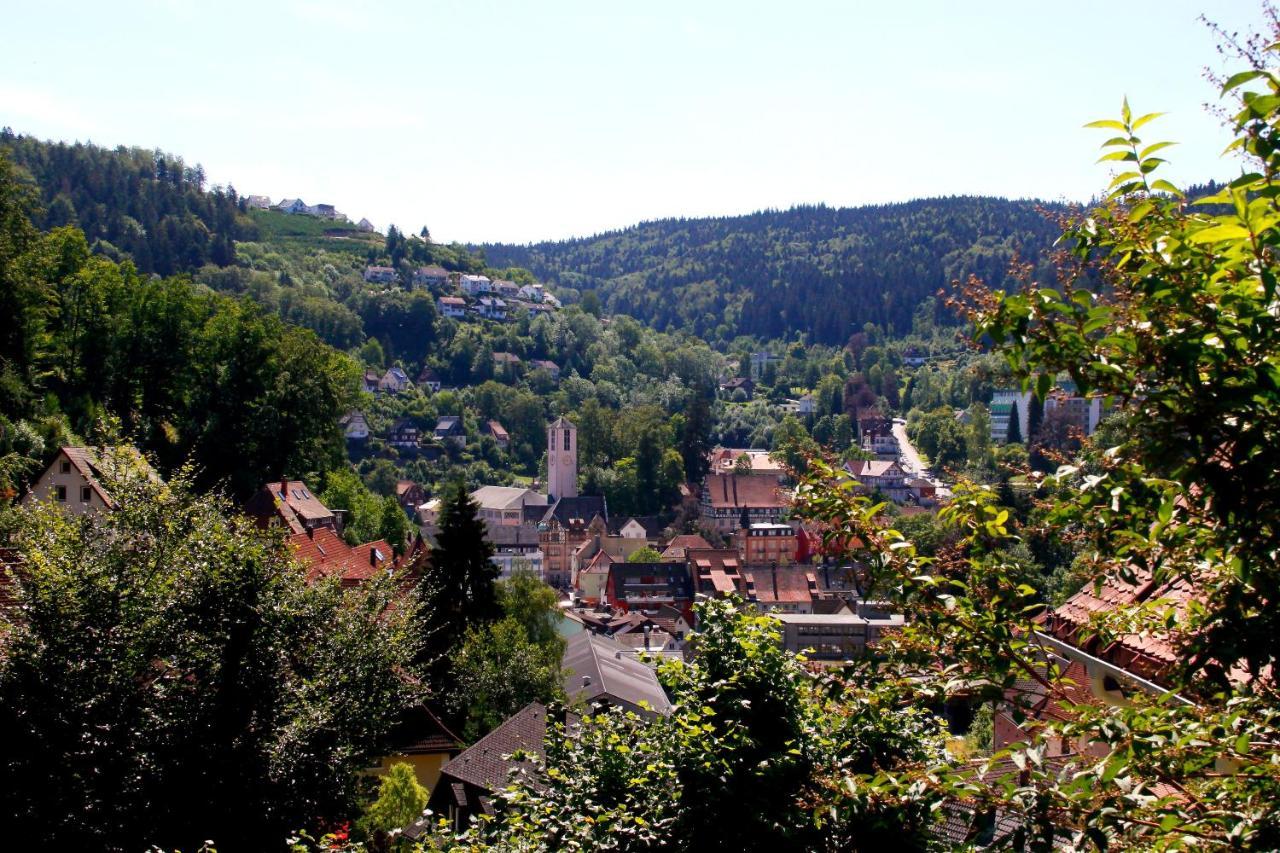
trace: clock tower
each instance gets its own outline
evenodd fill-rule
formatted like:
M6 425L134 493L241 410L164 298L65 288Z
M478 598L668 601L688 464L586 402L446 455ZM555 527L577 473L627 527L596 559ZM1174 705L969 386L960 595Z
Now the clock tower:
M577 449L576 426L564 417L560 417L548 427L548 448L547 452L548 468L548 493L554 499L577 497Z

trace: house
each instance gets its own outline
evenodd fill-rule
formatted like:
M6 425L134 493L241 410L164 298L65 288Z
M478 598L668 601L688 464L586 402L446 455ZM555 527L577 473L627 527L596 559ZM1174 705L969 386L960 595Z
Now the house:
M427 502L428 497L426 491L412 480L399 480L395 488L397 501L410 517L416 517L418 507Z
M134 474L159 479L142 455L133 447L104 448L63 446L58 451L53 461L32 485L30 491L22 499L23 504L39 501L55 502L71 515L96 515L116 505L102 481Z
M584 496L558 498L546 508L538 522L540 549L544 556L545 582L558 588L570 588L573 578L573 557L583 543L595 537L607 536L607 507L604 497Z
M441 389L441 380L437 372L432 368L428 366L424 366L417 376L417 384L433 393L438 393Z
M336 209L334 205L330 204L318 204L308 206L306 211L309 215L332 220L336 220L340 218L345 218Z
M250 195L244 198L246 207L254 209L270 209L272 205L271 199L267 196L259 195Z
M628 647L615 640L588 630L576 634L567 640L562 660L565 696L572 705L594 706L598 705L611 706L650 717L671 714L672 706L653 669L628 654Z
M845 464L845 469L859 484L859 492L866 494L878 492L896 503L905 503L911 494L907 484L907 475L896 461L872 460L856 460Z
M433 434L435 439L439 441L448 441L460 448L466 445L466 431L460 416L442 416L437 421Z
M459 275L459 288L461 292L469 296L475 297L486 294L491 293L491 281L487 276L468 274Z
M548 304L530 303L526 303L525 308L531 320L541 316L545 316L554 313L552 308Z
M868 431L863 433L861 445L863 450L876 456L888 460L896 460L901 452L898 442L891 429L884 431Z
M753 567L758 566L784 566L794 564L797 550L797 532L790 525L778 523L752 523L749 527L737 529L734 534L736 547L744 565Z
M397 365L388 369L380 379L378 387L381 392L400 393L414 386L404 369Z
M372 368L366 368L363 377L363 390L368 393L376 393L379 389L382 376L378 371Z
M854 613L772 613L773 617L781 623L783 631L781 641L784 648L793 653L804 653L811 661L843 661L859 657L884 634L905 625L905 616L892 613L884 606L873 602L859 602Z
M507 318L507 303L503 300L496 297L484 296L479 298L475 307L475 312L484 318L499 321L505 321Z
M411 280L413 286L437 289L443 289L448 285L449 277L449 272L438 265L421 266L414 270Z
M363 277L366 282L387 284L396 282L397 278L397 274L395 268L386 266L368 265L365 269Z
M816 412L816 402L812 394L806 394L797 399L788 399L783 408L788 411L799 416L813 416Z
M383 539L356 546L348 545L337 530L331 527L319 526L290 534L288 538L297 562L305 569L308 582L313 583L334 577L343 588L357 587L377 577L397 571L397 564L392 546Z
M539 538L537 529L527 526L486 522L486 538L494 548L494 553L490 559L499 569L500 579L510 578L518 568L528 569L539 578L543 577L545 568L542 554L539 548Z
M663 528L657 516L630 516L614 520L610 525L610 533L614 536L654 543L658 541Z
M457 319L461 319L466 317L466 300L460 297L444 296L437 299L437 307L441 316Z
M418 705L406 712L387 737L390 747L385 755L379 757L376 767L370 771L372 775L383 776L395 763L405 763L411 766L418 781L429 791L435 790L444 766L454 757L462 752L465 745L436 715L423 705Z
M411 417L401 417L395 421L387 438L387 443L394 447L405 449L415 449L420 445L421 433L417 425Z
M577 597L588 606L597 606L603 597L608 578L610 566L617 561L601 548L590 559L585 565L580 566L573 576L573 589L578 593Z
M512 281L504 280L493 280L491 284L491 292L500 297L509 299L518 297L520 293L521 288Z
M725 534L738 528L744 515L749 523L763 522L778 523L789 505L789 500L779 486L777 476L760 474L742 475L730 473L712 473L707 476L701 495L701 516L704 523Z
M482 427L482 434L491 436L499 448L505 452L510 448L510 436L502 425L495 420L488 420Z
M519 368L522 362L518 355L507 352L494 352L492 357L495 368L498 372L508 375L513 375Z
M374 232L376 227L366 218L362 218L357 225L357 230L364 232Z
M559 367L555 362L547 360L532 360L530 364L533 370L545 370L550 376L552 380L558 382L561 376L561 371Z
M782 567L772 566L766 569L749 570L742 573L744 584L743 595L747 602L762 612L777 613L814 613L821 594L816 574L806 567Z
M529 507L539 507L539 515L545 514L548 502L547 496L528 488L500 486L482 486L471 493L470 497L479 507L478 516L491 526L520 526L524 524L524 508Z
M709 549L713 546L701 536L694 534L682 534L676 536L668 542L660 557L662 562L685 562L689 551L696 549Z
M305 533L323 527L338 531L338 519L309 489L303 481L286 479L281 481L265 483L244 505L245 514L256 520L259 526L264 528L277 523L282 524L293 534Z
M519 288L517 294L520 298L536 303L543 303L545 296L545 290L543 284L534 283L524 285Z
M554 724L546 706L534 701L446 764L441 770L439 781L432 790L428 805L433 814L421 830L416 823L410 832L429 832L438 817L445 817L456 832L466 829L473 817L493 814L498 793L512 784L513 776L533 773L535 765L525 756L531 756L540 764L545 758L545 745L550 724ZM565 713L558 721L569 727L576 725L578 717Z
M370 432L366 417L363 413L357 410L351 410L338 421L343 430L345 439L349 442L362 442L368 439Z
M273 207L276 210L288 214L306 214L308 206L300 199L283 199Z
M691 621L692 604L694 599L694 588L688 568L685 563L642 563L616 562L611 565L605 595L608 605L623 612L654 610L666 604L682 612Z
M721 396L727 399L733 399L738 396L746 400L751 400L754 395L755 383L750 377L744 378L740 377L728 380L720 385ZM740 396L737 392L741 392Z
M767 367L771 364L775 364L782 360L780 356L767 352L755 352L750 355L749 363L750 365L750 375L753 380L758 381L764 376Z
M927 353L919 348L913 347L908 347L903 354L903 363L907 366L912 367L916 367L924 365L928 359Z
M1104 415L1101 397L1083 397L1060 388L1050 392L1044 402L1044 414L1046 418L1055 413L1062 417L1070 427L1085 436L1092 435ZM1024 433L1024 439L1029 437Z

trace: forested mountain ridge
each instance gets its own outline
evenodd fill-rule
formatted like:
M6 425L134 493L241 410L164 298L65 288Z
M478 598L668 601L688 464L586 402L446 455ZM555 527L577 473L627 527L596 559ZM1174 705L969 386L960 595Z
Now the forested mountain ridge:
M807 331L812 341L843 344L852 330L870 322L905 333L919 303L953 281L974 274L997 287L1009 285L1009 265L1014 256L1038 264L1061 231L1048 214L1063 211L1063 206L990 197L964 196L851 208L808 206L733 217L658 220L592 237L527 245L488 244L481 246L490 265L527 267L540 278L577 290L595 290L608 311L628 314L659 329L684 329L712 341L727 341L740 334L779 339Z

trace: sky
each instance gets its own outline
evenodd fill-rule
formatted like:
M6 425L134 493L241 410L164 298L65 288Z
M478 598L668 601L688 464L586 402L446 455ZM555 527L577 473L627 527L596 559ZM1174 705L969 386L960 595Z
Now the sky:
M740 214L801 204L852 206L942 195L984 194L1053 200L1086 200L1104 189L1108 171L1094 162L1105 136L1081 125L1117 115L1126 94L1136 111L1169 113L1144 129L1144 138L1174 140L1167 177L1180 183L1237 175L1239 167L1219 155L1230 137L1203 105L1217 100L1203 69L1225 68L1201 12L1231 31L1258 28L1263 16L1255 0L939 2L650 0L646 3L326 0L48 2L7 5L5 49L0 52L0 125L40 138L165 149L203 167L213 183L232 184L239 193L333 204L351 217L416 233L425 224L436 241L523 242L584 236L656 218Z

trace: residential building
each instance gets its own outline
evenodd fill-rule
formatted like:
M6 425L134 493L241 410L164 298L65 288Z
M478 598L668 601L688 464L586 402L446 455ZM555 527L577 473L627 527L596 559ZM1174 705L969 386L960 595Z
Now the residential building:
M777 613L771 614L783 624L782 646L792 653L804 653L811 661L842 661L859 657L884 634L905 626L905 616L892 613L884 606L874 603L859 602L855 613Z
M739 528L734 534L736 547L744 565L750 567L785 566L794 564L797 547L796 531L789 524L773 523L753 523L747 528Z
M701 496L701 517L706 524L723 533L730 533L739 527L744 514L749 523L780 522L789 505L789 500L780 487L776 476L763 474L741 475L730 473L711 473L706 479Z
M482 434L492 437L499 449L505 452L510 448L510 436L502 425L497 420L488 420L482 425L481 430Z
M368 265L365 269L363 276L365 282L390 284L397 281L397 274L395 268L386 266Z
M1047 419L1051 413L1059 413L1070 426L1085 436L1092 435L1104 415L1102 397L1082 397L1061 389L1057 389L1050 393L1044 403L1044 414Z
M459 287L461 292L469 296L475 297L486 294L491 293L491 280L486 276L480 275L464 274L459 276Z
M710 473L725 474L737 473L740 464L749 465L751 474L771 474L776 477L784 474L785 470L781 461L773 457L769 450L716 447L712 452L710 459ZM745 463L738 462L743 457L747 458Z
M308 205L300 199L282 199L278 204L274 205L274 209L280 212L288 214L306 214Z
M360 410L351 410L340 419L339 424L343 429L345 439L349 442L362 442L368 439L370 432L366 417Z
M616 518L610 525L610 535L631 539L644 541L648 543L657 543L662 531L662 526L657 516L631 516Z
M362 218L357 225L357 230L364 232L374 232L376 227L366 218Z
M494 546L494 553L490 560L499 568L501 579L510 578L517 568L525 568L541 578L545 575L545 569L543 555L539 548L539 535L537 529L521 525L499 524L488 522L486 526L486 538Z
M750 355L749 366L750 364L750 375L753 380L758 381L763 377L767 366L782 361L781 357L768 352L755 352Z
M400 393L414 386L404 369L397 365L388 369L379 380L379 390L392 393Z
M451 442L460 448L465 446L467 439L465 429L461 417L457 416L441 416L437 421L433 434L435 439L442 442L447 441Z
M754 397L755 382L750 378L737 377L728 380L720 385L721 396L731 400L741 392L741 397L746 400L750 400Z
M511 378L516 376L522 363L520 357L512 353L506 352L494 352L492 357L496 373L500 376Z
M611 565L605 593L608 605L624 612L653 610L665 605L678 609L690 619L694 593L693 585L688 568L685 563L642 563L616 562Z
M555 362L547 360L532 360L530 363L532 369L539 370L545 370L550 376L552 380L558 382L561 375L561 371L559 367Z
M247 207L255 209L269 209L273 206L270 197L261 195L250 195L245 198L245 203Z
M541 507L544 514L548 505L548 497L528 488L497 486L482 486L471 493L470 497L479 507L479 517L489 524L495 526L521 526L524 522L524 507Z
M345 216L336 210L333 204L322 204L309 205L306 211L309 215L332 220L345 219Z
M304 533L323 527L339 532L338 519L309 489L303 481L286 479L281 481L265 483L244 505L245 514L255 519L261 527L266 527L276 523L281 524L294 534Z
M377 393L383 375L373 368L366 368L363 377L363 390L368 393Z
M475 307L476 312L483 318L499 321L504 321L508 318L507 309L507 304L503 299L496 297L484 296L479 298Z
M454 831L466 830L473 818L493 814L498 795L512 783L513 775L534 773L535 766L531 758L538 762L545 760L545 742L548 731L549 713L545 705L535 702L527 706L445 765L428 801L428 807L433 814L412 826L405 836L431 833L436 820L443 816ZM578 717L566 713L560 721L570 727L577 725Z
M455 319L462 319L466 317L466 300L460 297L446 296L442 296L437 301L438 311L442 316Z
M660 557L662 562L685 562L689 551L696 549L710 549L712 545L699 535L693 534L682 534L674 537L667 544Z
M441 389L442 384L438 373L432 368L428 366L424 366L417 377L417 383L419 387L425 388L432 393L438 393Z
M491 292L502 298L510 299L517 298L520 294L521 287L511 281L505 280L493 280L491 283Z
M463 751L465 744L426 707L419 705L405 713L388 738L391 745L387 753L379 758L376 768L370 771L373 776L384 776L393 764L405 763L411 766L419 783L429 791L435 790L443 768L451 759Z
M427 502L428 498L426 491L412 480L398 480L395 490L396 497L399 504L408 514L412 518L416 517L418 507Z
M125 476L131 471L153 479L159 479L143 456L131 446L107 449L88 447L62 446L52 462L34 483L22 502L28 504L34 501L54 502L72 515L94 515L115 507L115 503L102 481L115 476Z
M896 460L900 453L900 447L891 429L884 431L870 431L863 433L861 445L863 450L874 455L881 460Z
M596 552L585 565L579 567L572 577L572 587L577 593L576 597L588 606L597 606L604 596L610 567L616 560L602 549Z
M401 417L395 421L387 438L387 443L392 446L403 449L415 449L420 445L421 437L421 432L415 421L410 417Z
M845 469L858 483L860 492L866 494L878 492L887 498L899 504L907 502L911 496L911 492L907 485L907 477L905 472L896 461L872 460L855 460L845 464Z
M573 498L578 495L577 476L577 430L575 425L562 416L548 426L548 493L555 498Z
M565 695L571 704L581 703L586 706L610 706L648 716L669 715L673 707L654 670L631 656L629 647L615 640L591 631L584 631L568 638L562 660ZM649 637L651 629L642 635Z
M993 443L1003 444L1008 442L1010 434L1010 424L1016 412L1019 436L1024 444L1029 434L1029 420L1033 395L1029 392L1022 392L1011 390L998 390L994 392L990 408L991 439Z
M535 283L533 284L527 284L520 287L517 294L519 297L535 303L543 303L545 296L545 290L542 284Z
M783 408L788 411L799 416L805 417L814 415L816 412L816 402L812 394L806 394L797 399L788 399Z
M349 546L335 528L317 525L304 531L290 534L288 538L297 562L304 567L309 582L313 583L335 577L343 588L357 587L377 577L396 571L397 565L392 546L383 539L356 546Z
M603 497L576 497L557 500L547 510L538 526L540 548L544 557L544 580L551 586L562 589L570 589L573 582L574 556L582 545L593 538L607 536L607 517Z
M449 278L449 272L437 264L415 268L411 279L413 286L441 290L448 286Z

